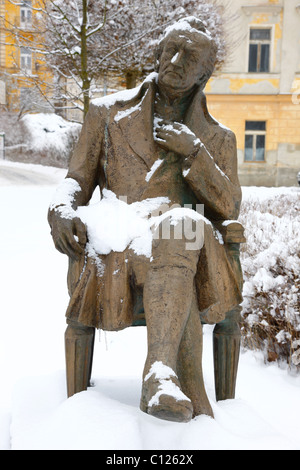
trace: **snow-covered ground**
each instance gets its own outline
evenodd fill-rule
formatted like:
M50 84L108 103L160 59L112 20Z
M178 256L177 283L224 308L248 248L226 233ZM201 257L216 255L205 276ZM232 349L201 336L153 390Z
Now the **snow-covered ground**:
M144 327L132 328L116 333L97 332L93 373L94 387L67 400L64 373L64 351L63 338L65 327L64 313L68 302L66 283L67 259L54 249L47 221L47 209L57 185L65 176L65 171L37 166L0 162L0 219L1 285L0 306L1 323L0 336L0 449L26 450L51 449L160 450L243 449L300 450L300 377L294 377L276 365L265 365L261 355L250 352L243 352L240 360L236 399L217 403L215 399L212 360L212 327L205 327L203 364L207 391L216 419L201 416L186 424L165 422L148 416L139 410L141 375L146 352L146 332ZM289 188L271 189L255 188L255 193L262 197L272 191L290 192ZM253 194L253 188L244 188L244 195Z

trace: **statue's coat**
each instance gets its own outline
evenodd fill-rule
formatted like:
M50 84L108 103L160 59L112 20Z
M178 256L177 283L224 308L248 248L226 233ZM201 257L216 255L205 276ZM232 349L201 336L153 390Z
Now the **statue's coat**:
M100 99L91 103L78 143L71 159L67 176L76 180L82 188L78 205L87 205L97 185L112 190L118 197L127 196L129 204L150 197L171 196L163 180L151 185L146 181L146 175L159 157L160 148L153 139L153 118L156 87L156 77L152 76L127 99L122 99L124 94L113 94L108 100ZM221 227L224 220L237 220L241 201L241 192L237 172L237 156L235 135L228 129L218 124L208 113L205 96L200 89L195 95L183 121L204 144L206 150L200 149L199 154L194 156L184 180L194 194L198 203L205 205L205 216L215 226ZM122 253L111 253L105 256L99 256L105 269L100 272L93 260L89 258L70 262L68 279L70 302L66 316L88 326L112 330L121 329L131 324L134 299L133 284L141 285L150 260L141 260L134 281L129 260L132 255L126 251ZM231 256L225 243L220 243L212 226L206 224L204 246L201 251L195 280L199 310L205 322L215 323L224 319L226 313L241 302L242 276L238 260ZM176 202L176 194L171 194L172 202Z

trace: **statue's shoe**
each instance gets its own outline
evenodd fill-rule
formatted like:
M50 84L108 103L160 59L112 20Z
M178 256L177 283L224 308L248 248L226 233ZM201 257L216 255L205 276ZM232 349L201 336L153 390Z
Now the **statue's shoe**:
M190 400L181 390L179 381L174 371L160 362L156 362L151 368L149 373L146 376L143 382L142 393L140 405L140 409L144 412L152 416L169 421L180 422L189 422L193 416L193 407Z

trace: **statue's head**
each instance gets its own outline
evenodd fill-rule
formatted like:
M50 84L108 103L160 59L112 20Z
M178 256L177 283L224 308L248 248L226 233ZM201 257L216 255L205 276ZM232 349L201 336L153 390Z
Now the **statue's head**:
M214 71L217 57L217 45L214 39L202 21L194 17L187 17L166 28L164 35L156 50L156 70L158 73L158 82L165 87L179 91L177 92L188 90L197 85L203 89Z

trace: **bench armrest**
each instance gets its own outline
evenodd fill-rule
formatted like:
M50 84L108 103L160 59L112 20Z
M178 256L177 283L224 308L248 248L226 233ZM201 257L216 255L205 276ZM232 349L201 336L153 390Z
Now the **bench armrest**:
M233 220L227 220L225 221L220 221L214 222L214 224L217 229L221 234L223 238L225 244L238 243L245 243L246 239L244 235L244 228L240 222Z

